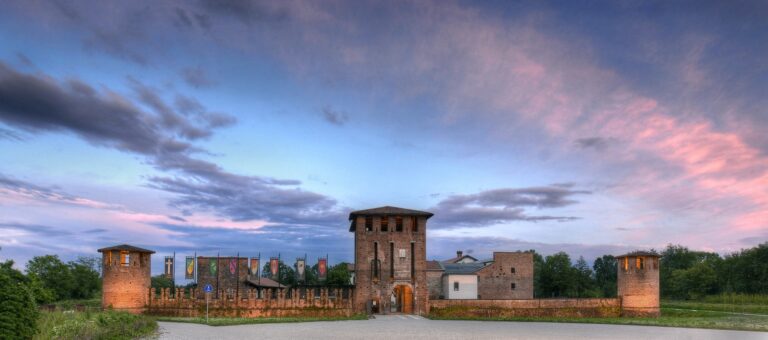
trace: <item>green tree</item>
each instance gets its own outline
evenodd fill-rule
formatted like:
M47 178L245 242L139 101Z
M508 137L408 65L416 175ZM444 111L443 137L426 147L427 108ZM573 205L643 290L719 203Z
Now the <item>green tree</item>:
M0 274L5 274L16 282L20 282L27 286L34 298L37 304L46 304L54 301L54 293L50 290L44 287L41 281L32 273L25 275L20 271L13 268L14 260L8 260L0 264Z
M670 289L670 295L677 298L694 299L698 299L710 294L717 293L718 286L717 282L718 278L714 269L710 264L703 262L698 262L693 267L686 269L679 269L674 271L671 276L669 285Z
M724 258L717 271L720 275L719 281L725 291L750 294L768 294L768 258L768 241L752 248L742 250L728 255Z
M541 288L541 274L544 262L544 259L541 254L536 253L536 251L532 249L527 252L531 252L533 254L534 272L534 277L533 281L534 287L534 297L538 298L542 297L546 297L543 290Z
M611 255L604 255L601 257L596 259L593 265L595 280L597 288L601 293L602 297L617 297L617 261L615 257Z
M594 279L592 270L582 255L581 255L574 266L576 297L595 297L599 295L599 292L595 289L596 285Z
M37 320L39 316L39 312L33 296L31 292L24 282L16 277L12 277L8 271L0 271L0 339L30 339L37 332Z
M94 257L79 257L78 260L69 262L68 264L73 281L72 290L70 293L71 298L80 299L89 299L94 297L101 287L101 282L100 275L98 271L99 265L99 261Z
M27 272L35 275L42 283L43 287L50 290L54 293L54 299L58 301L71 298L74 282L71 272L69 267L60 260L57 255L36 256L27 263Z
M172 288L174 285L172 280L163 274L162 274L151 277L151 287L154 288Z
M349 285L351 278L351 274L348 269L348 263L342 262L329 268L327 275L327 285Z
M662 257L660 261L660 288L662 297L681 298L689 298L687 292L689 288L694 289L699 289L695 287L686 287L682 284L693 284L694 282L684 279L689 275L684 272L677 272L687 270L700 263L705 263L713 270L718 267L721 260L719 255L715 253L696 251L692 251L682 245L670 245L661 253ZM719 280L715 279L715 286L710 290L714 292L718 291L717 283ZM699 271L703 270L699 267Z
M566 297L575 295L574 289L577 285L576 280L576 270L572 267L570 258L568 254L564 252L559 252L545 258L541 271L540 283L543 297Z

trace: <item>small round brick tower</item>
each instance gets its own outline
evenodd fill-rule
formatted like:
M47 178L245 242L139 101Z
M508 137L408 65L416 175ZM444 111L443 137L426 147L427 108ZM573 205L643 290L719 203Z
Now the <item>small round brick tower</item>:
M633 316L656 317L660 315L659 255L651 252L637 251L628 254L617 256L618 268L617 278L618 290L618 296L621 300L622 316Z
M151 255L154 251L124 244L97 250L102 253L102 281L102 307L128 311L132 313L140 313L144 311L148 301L151 282Z

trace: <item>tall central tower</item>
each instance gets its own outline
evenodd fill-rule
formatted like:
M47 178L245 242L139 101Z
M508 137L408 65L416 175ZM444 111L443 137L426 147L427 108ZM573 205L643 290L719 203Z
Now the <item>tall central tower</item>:
M349 232L355 232L355 309L359 312L369 311L386 314L392 313L423 314L428 313L428 289L426 279L426 221L434 215L429 212L387 206L378 208L354 211L349 214L350 226Z

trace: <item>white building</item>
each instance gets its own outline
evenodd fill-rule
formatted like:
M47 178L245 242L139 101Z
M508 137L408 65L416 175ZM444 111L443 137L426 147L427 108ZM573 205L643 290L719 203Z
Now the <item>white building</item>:
M442 277L442 296L446 299L478 299L478 277L476 272L485 266L483 262L471 263L463 262L465 263L441 263L444 270Z

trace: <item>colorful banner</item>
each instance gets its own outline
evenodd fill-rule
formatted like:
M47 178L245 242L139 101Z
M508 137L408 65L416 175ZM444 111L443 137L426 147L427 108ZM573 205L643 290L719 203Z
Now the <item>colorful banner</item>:
M230 258L229 265L229 271L231 275L235 275L237 268L237 260L234 258Z
M174 267L174 258L171 256L165 256L165 258L164 275L168 278L173 279Z
M194 261L194 257L188 256L185 259L185 269L186 267L185 274L185 279L194 279L195 269Z
M318 260L318 279L321 280L325 280L327 276L327 258L321 258L319 259Z
M254 276L258 276L259 274L259 258L251 258L250 261L250 274Z
M218 259L210 258L209 259L209 270L211 275L216 275L217 273L217 265Z
M270 271L273 278L276 278L278 274L279 264L279 259L274 257L270 259Z
M305 279L305 259L301 258L296 260L296 266L297 280L300 281L304 281Z

